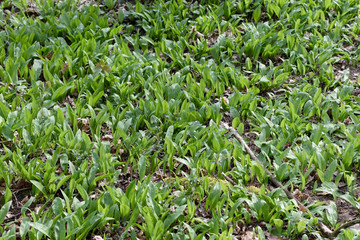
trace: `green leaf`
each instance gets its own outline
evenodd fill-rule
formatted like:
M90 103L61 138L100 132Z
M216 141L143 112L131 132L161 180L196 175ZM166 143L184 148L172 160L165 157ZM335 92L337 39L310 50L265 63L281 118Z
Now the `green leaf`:
M214 136L213 139L212 144L213 142L213 149L215 153L219 153L221 150L221 146L218 138Z
M104 95L104 91L101 91L97 90L94 94L89 97L89 105L92 107L94 107L102 96Z
M237 117L233 119L232 123L232 127L235 129L238 127L241 122L239 117Z
M123 23L124 17L124 13L122 9L123 8L119 8L118 13L118 19L119 23Z
M217 183L214 185L210 194L206 201L205 208L206 209L210 209L210 210L214 209L215 205L219 203L218 201L221 195L221 184L220 186L219 182L215 182Z
M3 205L0 210L0 224L2 224L9 210L12 203L12 201L9 201Z
M332 1L330 0L323 0L325 10L326 10L330 9L332 5Z
M225 19L229 19L231 15L231 2L229 1L225 1L224 8L224 13Z
M323 182L321 187L315 189L315 191L319 192L323 192L328 193L333 195L334 197L335 198L340 196L340 193L338 192L338 188L336 184L332 182Z
M234 119L237 118L240 120L241 118L239 111L235 108L234 107L230 107L230 109L229 107L230 113Z
M179 84L178 83L174 83L176 84L171 85L168 91L168 99L175 99L179 98L179 97L181 93L181 88Z
M301 220L297 223L297 227L298 233L299 233L303 232L306 228L306 223L302 220Z
M72 176L71 175L67 175L67 176L62 177L60 181L58 182L56 187L56 191L58 191L64 183L68 181Z
M286 72L284 73L282 73L277 76L276 77L274 80L274 84L276 84L281 83L287 79L290 74L291 73Z
M89 197L86 191L82 185L78 184L77 183L76 187L83 200L86 202L89 200Z
M337 161L335 158L335 160L331 162L326 171L324 177L325 177L325 181L329 181L330 182L332 180L334 172L336 171L337 167Z
M5 104L0 101L0 116L5 120L7 119L8 115L11 111Z
M130 215L131 209L129 205L129 201L127 197L125 196L127 195L123 195L121 198L120 213L120 214L122 217L126 217L126 218Z
M66 235L65 220L60 218L60 219L57 220L54 227L55 238L56 240L60 240L65 239Z
M168 229L171 225L171 224L175 222L183 212L185 210L186 206L187 205L183 205L179 207L175 210L175 212L168 215L164 221L164 230L167 231Z
M261 240L265 240L265 235L261 227L259 226L257 226L256 229L258 233L258 239Z
M53 101L56 101L60 99L66 94L67 86L64 85L60 87L53 93L52 98Z
M349 169L352 164L354 156L354 149L353 144L349 144L345 150L345 152L343 154L343 161L342 161L346 169Z
M253 18L256 24L260 19L261 17L261 4L259 4L257 8L254 10L253 14Z
M277 230L278 228L278 230L282 229L283 225L283 220L279 219L273 219L274 224Z
M36 198L32 196L22 207L21 210L21 214L24 215L26 211L33 202L35 199Z
M41 223L37 222L29 222L29 224L30 226L44 234L51 239L50 232L50 228L45 225Z
M54 77L50 72L48 68L48 64L44 64L43 70L43 74L46 81L52 82L54 78Z
M352 204L355 208L357 208L358 211L360 211L360 203L354 199L354 197L349 194L349 192L346 193L338 196L341 198L347 201Z
M32 69L34 70L35 74L35 78L38 79L39 79L40 76L42 72L43 61L38 59L35 59L33 64Z
M174 130L174 126L172 125L167 129L166 136L170 141L172 138Z
M63 213L64 203L63 205L63 200L58 197L56 197L53 201L52 205L52 209L55 215L59 215L59 214Z
M253 70L252 69L252 62L250 58L248 56L245 61L246 70L249 71Z
M138 166L139 176L141 180L144 178L146 170L146 160L144 156L145 155L141 155L141 156L138 162Z
M326 208L326 218L332 227L336 227L335 226L337 222L338 217L337 212L337 208L334 202L332 200L329 205Z
M242 135L244 132L244 124L241 122L236 130L237 130L240 135Z
M262 183L265 181L266 173L264 169L259 163L255 163L252 168L259 182Z
M12 192L8 186L6 186L5 194L4 195L2 201L4 203L6 203L12 199Z
M46 196L47 196L47 194L43 185L39 182L35 180L30 180L31 183L38 189Z

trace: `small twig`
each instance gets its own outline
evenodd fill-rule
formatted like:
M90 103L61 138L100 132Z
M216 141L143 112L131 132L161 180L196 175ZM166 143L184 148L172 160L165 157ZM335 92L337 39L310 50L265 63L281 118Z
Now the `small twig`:
M284 85L284 86L288 91L292 92L292 87L291 89L288 85Z
M272 174L261 162L256 156L244 140L237 131L233 128L228 126L228 124L224 123L221 124L227 129L231 131L235 136L243 145L250 156L251 158L261 165L266 172L270 177L272 183L283 190L287 196L288 198L296 200L299 205L303 205L285 188L282 184L282 183L277 180Z
M222 172L223 173L221 173L224 178L233 185L236 185L236 182Z
M299 206L307 210L308 214L313 218L315 217L312 214L307 208L303 206L301 202L297 199L284 187L282 183L275 178L270 171L266 168L265 167L252 151L244 140L236 130L232 127L231 127L226 123L221 123L221 127L222 126L226 129L231 131L235 136L243 145L250 156L250 157L262 166L266 172L270 177L272 183L283 190L287 196L288 198L293 199L299 204ZM318 221L318 225L321 231L325 236L330 238L331 239L335 238L340 232L342 228L343 229L354 225L360 223L360 219L355 219L355 220L345 223L340 226L335 230L333 231L328 228L325 224L320 221ZM223 175L225 178L228 177L224 174Z
M359 224L360 223L360 219L355 219L346 223L344 223L341 225L335 230L334 230L332 234L330 235L333 235L328 237L333 238L334 238L339 234L342 229L350 227L356 224Z

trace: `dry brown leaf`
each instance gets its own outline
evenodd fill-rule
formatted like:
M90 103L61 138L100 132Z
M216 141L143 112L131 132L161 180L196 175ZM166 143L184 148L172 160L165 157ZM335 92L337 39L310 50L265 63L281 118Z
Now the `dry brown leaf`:
M258 240L257 236L255 235L254 235L253 231L246 231L245 233L241 235L241 239L244 240Z
M105 134L102 138L101 140L104 141L112 141L113 140L113 136L110 134Z
M46 58L50 60L51 60L52 57L54 53L52 52L50 52L50 53L44 56L44 58Z
M59 71L63 74L64 74L68 68L70 66L66 63L68 62L63 62L63 68Z
M283 239L281 238L270 233L270 234L267 239L270 240L279 240Z
M17 181L16 185L14 187L15 189L19 189L30 188L32 187L32 184L24 179L25 178L21 178L21 179Z
M29 199L29 197L27 196L19 203L22 205L24 205Z
M82 126L81 129L84 131L86 131L90 129L90 122L88 118L77 118L77 123L80 124L81 122Z
M302 212L306 212L307 211L306 208L306 206L305 208L302 204L300 207L299 205L299 210Z

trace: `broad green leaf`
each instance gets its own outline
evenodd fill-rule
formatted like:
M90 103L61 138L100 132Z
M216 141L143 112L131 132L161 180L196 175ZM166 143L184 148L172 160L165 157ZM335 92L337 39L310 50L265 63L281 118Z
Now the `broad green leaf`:
M326 211L326 215L325 215L327 220L328 220L332 227L334 227L336 225L338 217L337 212L337 208L334 202L332 200L328 206L327 205Z
M213 143L213 148L215 153L219 153L221 149L221 144L220 146L219 140L218 138L214 136L213 138L212 145Z
M35 180L30 180L31 183L46 196L47 196L46 190L45 189L43 185L44 184L42 184L39 182Z
M257 8L254 10L253 14L253 18L256 24L260 19L261 17L261 4L259 4Z
M240 120L241 119L237 117L233 119L232 123L232 127L235 129L237 129L237 128L241 122Z
M24 215L27 210L33 202L35 199L36 198L32 196L22 207L21 210L21 214Z
M64 203L63 205L63 200L58 197L56 197L53 201L52 205L52 209L55 215L59 215L59 214L63 213Z
M166 136L170 141L172 138L174 130L174 126L172 125L167 129Z
M220 182L216 182L212 189L212 190L208 198L207 199L205 206L206 209L208 209L212 210L219 202L218 202L221 195L221 187L219 183Z
M327 169L325 173L325 181L329 181L330 182L332 180L334 172L336 171L337 167L337 161L335 158L335 160L331 162Z
M77 183L76 187L83 200L86 202L90 199L89 198L88 194L82 185L78 184Z
M331 194L335 197L333 198L339 197L340 193L338 192L338 188L335 183L331 182L323 182L321 187L315 189L315 191L319 192L323 192Z
M347 201L352 204L355 208L357 208L358 211L360 211L360 203L353 198L355 197L351 196L347 191L347 193L339 195L339 197Z
M66 94L67 87L64 85L62 86L57 89L56 90L52 95L52 100L55 101L59 100L62 97Z
M67 175L67 176L62 177L60 181L57 183L56 187L56 191L60 189L62 185L66 182L72 177L71 175Z
M181 89L180 85L176 83L176 84L171 85L168 91L168 98L171 99L175 99L179 98L179 97L181 93Z
M58 219L60 220L56 221L54 228L55 238L56 240L60 240L65 239L66 235L65 220L63 219Z
M48 237L51 238L50 233L50 228L45 225L41 223L37 222L29 222L29 225L38 231L39 231L44 234Z
M164 229L165 231L168 230L168 229L171 225L173 223L178 219L181 214L183 214L184 209L185 211L186 205L184 205L179 207L175 210L176 211L168 215L164 221Z
M306 227L306 223L302 220L301 220L297 223L297 227L298 233L302 233L305 229Z
M0 224L3 223L4 220L9 210L12 203L12 201L9 201L3 205L0 210Z
M35 78L38 79L39 79L40 76L42 72L43 61L38 59L35 59L33 64L32 69L34 70L35 74Z
M140 155L142 156L139 159L138 164L139 176L141 180L144 178L146 170L146 163L144 155Z
M274 219L273 221L275 225L276 229L280 230L281 228L282 230L283 224L283 220L279 219Z
M349 169L353 161L354 155L354 149L353 144L349 144L345 150L343 154L343 161L342 161L346 169Z

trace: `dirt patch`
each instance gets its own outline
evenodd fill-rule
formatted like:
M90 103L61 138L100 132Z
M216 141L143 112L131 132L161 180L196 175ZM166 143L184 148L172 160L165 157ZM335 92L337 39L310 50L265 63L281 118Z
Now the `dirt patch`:
M359 77L360 71L360 67L350 67L349 81L350 80L352 82L357 82Z

